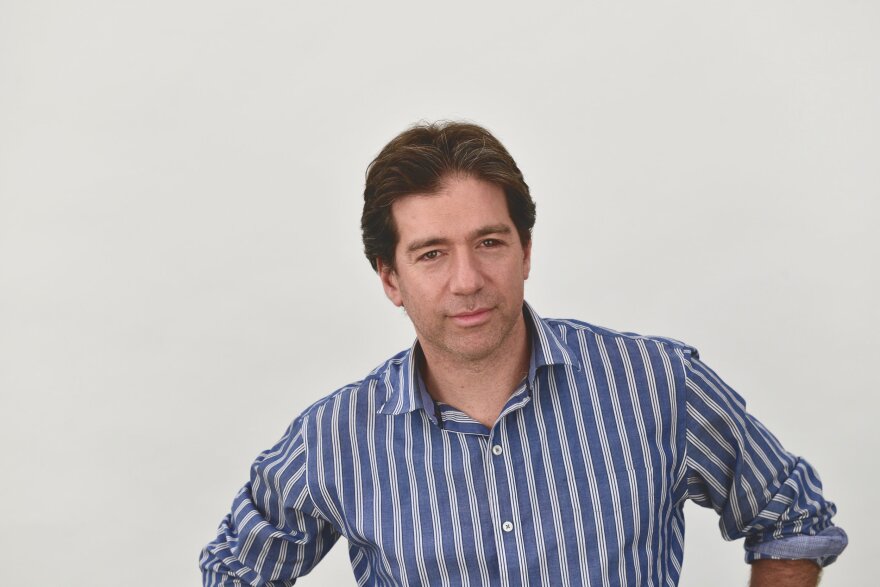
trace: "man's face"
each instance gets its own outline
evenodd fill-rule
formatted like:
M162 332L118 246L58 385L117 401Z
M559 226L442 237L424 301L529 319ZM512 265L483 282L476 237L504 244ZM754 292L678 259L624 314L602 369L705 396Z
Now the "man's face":
M528 276L530 265L530 246L523 247L508 209L503 189L491 183L465 176L449 177L439 192L431 194L415 194L396 200L391 209L399 237L395 253L395 270L379 262L379 271L386 294L395 305L404 307L413 323L422 347L428 355L442 354L452 361L478 361L509 351L516 346L515 336L526 336L522 314L524 281Z

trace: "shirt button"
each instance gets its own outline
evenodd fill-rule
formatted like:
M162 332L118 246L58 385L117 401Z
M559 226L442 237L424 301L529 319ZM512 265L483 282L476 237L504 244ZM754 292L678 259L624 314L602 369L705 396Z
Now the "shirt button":
M501 446L496 444L492 448L492 453L496 456L500 456L503 452L503 450Z
M506 532L511 532L513 529L513 523L509 521L505 521L502 525L502 529Z

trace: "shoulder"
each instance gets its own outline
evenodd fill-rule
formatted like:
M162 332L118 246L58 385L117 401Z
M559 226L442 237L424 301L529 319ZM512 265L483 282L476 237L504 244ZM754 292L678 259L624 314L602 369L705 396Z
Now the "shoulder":
M340 387L315 402L305 409L297 419L305 427L311 422L327 421L331 419L337 422L340 420L363 419L374 415L387 400L391 390L390 380L401 370L409 351L403 350L384 361L374 368L362 379Z
M667 352L682 356L684 358L698 358L699 354L698 350L686 342L667 336L641 334L633 332L617 330L589 323L581 320L569 318L548 318L541 319L545 326L566 342L567 346L598 345L606 346L610 344L626 348L647 345L655 346Z

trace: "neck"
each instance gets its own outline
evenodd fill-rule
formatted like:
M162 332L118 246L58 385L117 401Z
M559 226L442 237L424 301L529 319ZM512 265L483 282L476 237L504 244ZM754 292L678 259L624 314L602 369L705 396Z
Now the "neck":
M490 428L494 425L501 411L516 387L527 374L531 349L529 333L524 319L521 315L519 320L507 338L508 342L497 349L492 355L475 360L449 356L423 347L424 363L421 367L423 378L433 399L449 404Z

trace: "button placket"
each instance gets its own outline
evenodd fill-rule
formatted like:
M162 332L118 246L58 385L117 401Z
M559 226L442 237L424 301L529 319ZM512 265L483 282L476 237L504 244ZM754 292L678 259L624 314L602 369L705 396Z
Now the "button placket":
M498 501L498 509L494 512L495 518L499 524L503 534L509 534L514 530L515 526L512 520L513 509L511 489L508 483L506 474L509 464L507 458L501 458L506 452L501 438L504 428L503 424L498 424L488 439L489 451L487 466L492 469L492 476L495 482L495 494ZM501 544L499 548L505 548Z
M498 566L503 583L505 578L521 576L526 571L520 568L519 552L523 545L519 528L520 522L516 491L515 469L511 468L518 459L518 447L516 443L508 444L511 437L507 434L511 431L516 439L517 424L514 418L501 416L486 438L487 443L484 454L484 462L487 469L487 480L491 478L492 487L488 489L494 499L489 505L494 527L493 531L495 547L498 554Z

